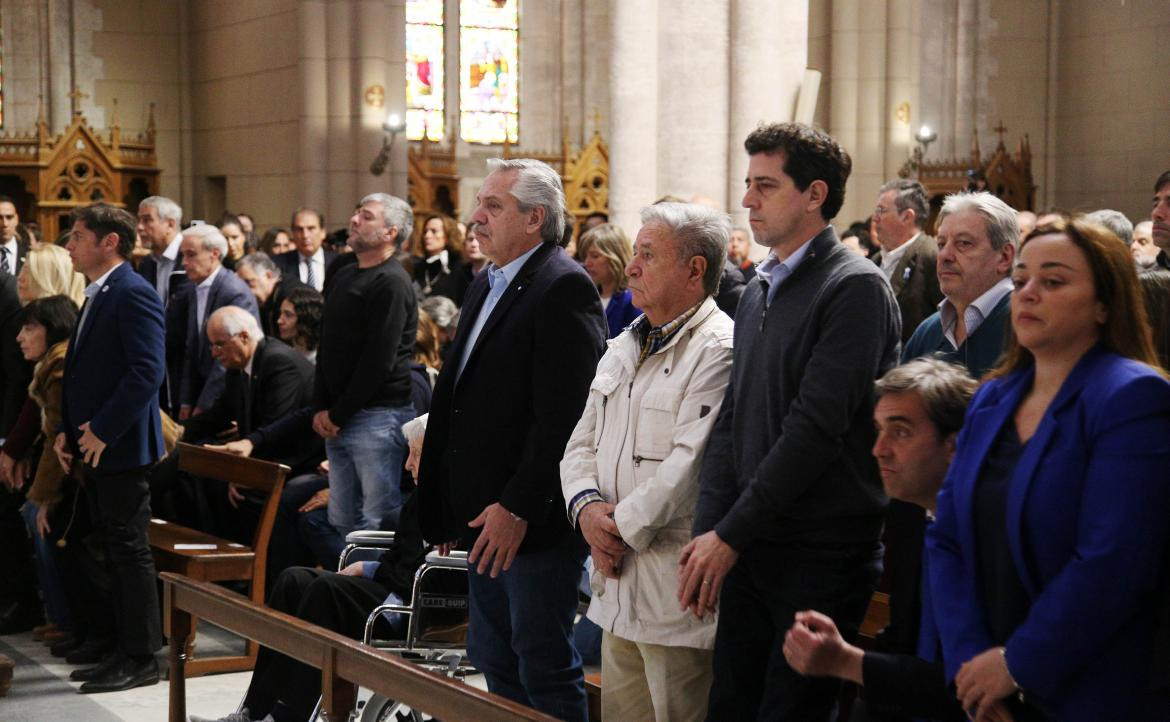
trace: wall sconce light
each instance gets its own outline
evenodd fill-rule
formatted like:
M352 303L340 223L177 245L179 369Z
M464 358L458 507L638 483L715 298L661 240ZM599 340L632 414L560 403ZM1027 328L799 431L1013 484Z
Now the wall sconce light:
M382 125L384 132L383 144L378 154L370 165L370 171L372 175L379 176L383 174L389 161L390 155L396 136L406 130L406 124L402 117L396 113L390 113Z

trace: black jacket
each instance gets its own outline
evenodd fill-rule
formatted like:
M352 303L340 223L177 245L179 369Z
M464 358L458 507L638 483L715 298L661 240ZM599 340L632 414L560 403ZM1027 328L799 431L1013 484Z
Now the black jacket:
M466 524L495 501L529 523L520 551L545 548L570 532L561 497L559 466L567 441L581 414L598 361L605 347L606 327L597 290L582 268L552 243L542 243L530 257L502 295L482 329L458 380L459 362L489 289L487 274L478 275L467 292L462 321L435 388L421 462L419 487L421 528L425 538L434 543L460 539L468 549L478 533Z

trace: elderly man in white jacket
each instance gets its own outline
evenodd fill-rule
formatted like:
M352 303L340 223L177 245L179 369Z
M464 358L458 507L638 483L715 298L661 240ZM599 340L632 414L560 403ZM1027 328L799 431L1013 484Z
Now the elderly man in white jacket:
M688 541L698 494L698 473L706 442L722 402L732 360L732 321L714 302L731 228L729 216L694 204L661 203L643 209L633 257L627 268L633 301L645 313L613 341L599 363L588 400L561 462L562 487L570 520L590 545L595 568L591 584L593 595L587 616L602 628L602 715L604 719L702 720L706 715L716 618L698 619L681 608L676 596L679 554Z

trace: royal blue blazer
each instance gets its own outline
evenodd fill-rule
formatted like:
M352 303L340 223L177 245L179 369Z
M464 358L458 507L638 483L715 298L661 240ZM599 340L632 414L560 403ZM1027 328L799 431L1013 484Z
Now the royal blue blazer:
M642 314L641 310L632 304L632 293L628 288L613 295L606 306L605 313L609 339L616 338L625 328Z
M116 472L152 464L164 455L159 408L159 389L164 378L165 358L163 305L155 289L125 262L115 269L91 301L80 333L76 327L67 350L63 389L62 428L75 455L75 463L82 463L76 442L81 436L78 426L89 421L92 432L107 445L100 459L99 471Z
M1013 679L1055 720L1170 719L1170 706L1150 694L1150 640L1154 599L1170 528L1170 383L1151 368L1098 347L1086 353L1071 372L1024 449L1010 482L1007 505L1009 544L1017 573L1031 601L1029 614L1006 642L1006 657ZM951 467L938 497L937 520L926 533L934 620L940 633L947 680L952 682L961 664L993 646L977 590L973 493L984 457L1033 384L1032 368L985 383L970 404Z

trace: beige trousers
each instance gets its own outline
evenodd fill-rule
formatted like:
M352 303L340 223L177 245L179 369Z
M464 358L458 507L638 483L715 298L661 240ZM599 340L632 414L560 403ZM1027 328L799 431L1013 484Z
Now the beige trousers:
M699 721L705 719L712 678L713 650L668 646L630 641L603 631L601 711L603 720L609 722L634 722L644 720L659 722Z

